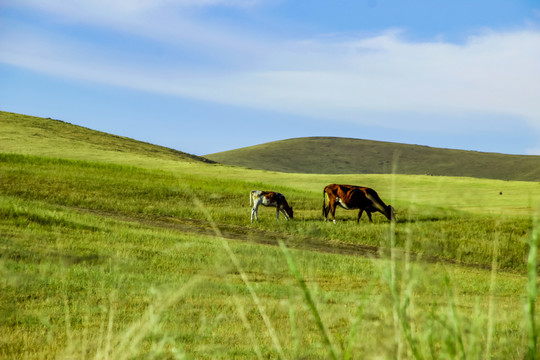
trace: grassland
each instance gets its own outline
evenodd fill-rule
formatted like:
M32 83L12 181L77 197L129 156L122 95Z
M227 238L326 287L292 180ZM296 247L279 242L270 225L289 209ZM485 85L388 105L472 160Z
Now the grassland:
M506 180L540 181L540 156L527 156L446 149L415 145L348 138L324 137L309 137L283 140L212 154L204 155L210 159L225 164L263 170L269 170L294 173L359 174L394 174L473 177Z
M110 151L126 140L137 150L137 142L32 117L28 123L2 121L1 126L27 143L0 141L0 358L90 358L105 359L140 358L224 358L353 359L378 358L482 358L511 359L534 358L538 318L536 311L536 256L532 250L538 239L539 183L529 182L408 175L311 175L251 170L208 163L161 148L135 151ZM398 208L398 222L390 225L382 216L374 215L375 224L354 222L355 213L337 210L338 224L321 222L322 188L330 182L356 183L375 187L383 199ZM275 189L286 194L295 211L295 221L277 223L272 209L261 209L259 223L249 223L248 191L255 189ZM54 137L68 138L58 129L34 140L27 130L60 125L69 128L69 139L62 143Z
M194 162L209 162L209 160L179 151L127 138L101 132L78 126L60 120L48 119L0 111L0 119L1 129L0 136L1 150L10 152L33 155L65 158L78 160L97 161L107 163L120 163L130 165L158 167L166 163L171 164L171 161Z

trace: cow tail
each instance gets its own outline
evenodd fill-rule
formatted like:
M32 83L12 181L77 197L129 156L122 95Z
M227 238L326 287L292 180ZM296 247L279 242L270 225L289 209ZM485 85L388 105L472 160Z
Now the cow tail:
M322 212L322 216L325 217L326 203L327 198L326 193L326 189L324 189L323 192L323 201Z
M250 201L250 206L253 206L253 192L250 192L250 197L249 195Z

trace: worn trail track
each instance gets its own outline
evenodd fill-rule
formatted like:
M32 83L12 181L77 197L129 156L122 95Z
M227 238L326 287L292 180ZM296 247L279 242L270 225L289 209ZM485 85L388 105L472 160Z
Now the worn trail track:
M321 239L299 235L287 234L259 229L249 226L218 224L207 221L196 219L177 218L162 216L137 216L90 209L70 208L79 212L92 214L112 219L139 224L144 226L162 228L185 233L223 238L229 240L239 241L271 246L279 246L279 241L283 241L287 247L294 249L352 256L359 256L373 258L390 258L390 249L377 246L347 243L339 241ZM490 269L489 265L466 263L430 255L408 252L409 257L417 261L428 263L441 263L473 268ZM394 249L394 258L405 258L405 252L401 249Z

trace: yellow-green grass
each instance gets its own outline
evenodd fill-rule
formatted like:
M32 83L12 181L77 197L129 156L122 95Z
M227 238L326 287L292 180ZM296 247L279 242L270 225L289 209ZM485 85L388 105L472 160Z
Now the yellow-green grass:
M34 201L2 197L3 220L0 229L3 237L1 268L2 341L0 351L3 358L97 357L102 358L150 357L169 358L186 353L195 358L255 358L258 350L262 357L311 358L328 358L329 351L280 248L185 233L179 229L100 215ZM522 358L527 351L524 303L526 280L522 275L500 271L492 272L474 268L390 259L390 255L381 260L360 256L339 255L300 250L292 252L292 257L307 285L330 339L331 347L340 358L350 352L354 358L412 356L399 321L411 324L414 344L426 358L462 356L478 358L487 354L497 358ZM405 307L407 319L395 320L395 306ZM248 284L259 299L260 309L249 290ZM238 266L230 259L226 246L238 261ZM261 313L268 317L268 326Z
M117 163L157 168L173 164L178 161L185 162L193 162L208 161L202 158L175 150L127 138L105 133L74 125L63 121L36 117L0 111L0 152L57 157L71 159L96 161L108 163Z
M257 229L274 231L293 236L299 244L305 238L384 247L388 226L384 216L374 216L375 224L369 227L365 218L358 225L354 220L357 212L337 210L338 226L322 220L322 181L316 190L311 188L315 181L295 180L295 174L270 174L260 183L235 178L232 173L228 176L217 176L211 172L216 166L206 165L206 171L174 171L146 170L135 167L14 155L3 155L3 177L0 189L4 194L26 199L43 201L74 208L97 210L112 214L123 214L141 216L162 216L171 218L205 220L194 205L194 201L201 202L217 223L241 227L237 231L246 232L245 225ZM398 210L398 225L395 230L397 244L401 246L410 237L414 252L442 258L487 266L491 264L492 241L498 236L505 253L504 269L523 269L527 248L524 240L532 227L533 204L538 201L536 183L507 183L505 189L506 195L499 195L500 183L494 181L470 179L458 179L450 186L452 179L444 178L440 180L404 176L383 179L381 175L368 179L368 184L377 183L382 198L391 201ZM295 221L276 223L274 210L262 208L260 212L261 222L250 225L249 191L254 188L275 189L286 194L296 213ZM244 178L250 179L256 172L244 170ZM473 198L479 201L471 206L466 202ZM414 194L415 182L420 190L420 195ZM491 214L498 203L498 214ZM404 179L397 186L396 178ZM447 184L439 186L443 179Z
M3 333L8 334L2 346L4 357L43 357L68 356L109 357L190 354L195 358L254 358L259 350L262 357L288 357L328 358L329 350L279 247L258 244L248 233L262 230L279 234L293 250L293 259L305 278L330 339L330 348L340 357L413 356L395 308L406 305L407 321L414 327L412 345L421 354L485 354L500 358L521 357L527 352L525 317L523 306L526 282L525 273L526 241L533 223L530 216L506 214L503 218L476 212L462 212L433 203L426 210L403 199L402 217L391 234L391 226L378 216L374 225L341 220L337 225L320 221L321 193L306 186L282 185L298 203L298 220L276 223L273 211L261 208L261 223L249 224L248 190L258 183L211 176L210 170L204 174L163 171L116 165L14 155L2 155L2 211ZM381 259L340 254L335 243L344 242L391 247L393 241L401 251L392 260L388 250ZM214 225L228 230L228 240L203 234ZM408 248L426 257L407 263L402 251ZM319 241L319 252L304 248L303 241ZM458 249L439 249L431 243L455 243ZM186 228L181 219L199 220L195 230ZM511 271L489 272L495 250L497 267ZM236 267L223 245L229 246L241 266ZM466 261L466 267L449 265L445 260ZM260 309L245 284L249 284L259 299ZM474 246L470 254L462 254L459 247ZM128 332L133 325L140 334L140 338ZM426 256L440 256L439 263ZM271 180L259 185L274 186ZM338 212L342 219L351 213ZM455 321L462 325L452 331ZM263 313L271 327L264 323Z
M89 146L71 146L69 141L50 153L40 153L30 140L17 150L0 142L0 277L0 357L5 358L288 358L496 358L505 359L531 357L531 315L523 306L534 292L526 277L528 245L533 237L539 199L539 183L422 176L285 174L208 164L187 159L160 157L131 152L127 155ZM356 212L337 210L338 224L321 221L322 188L332 181L371 186L398 209L398 222L392 226L380 215L374 215L375 224L355 223ZM261 208L259 222L251 225L248 193L254 188L282 190L295 209L295 221L276 223L274 210ZM290 251L279 248L280 239Z

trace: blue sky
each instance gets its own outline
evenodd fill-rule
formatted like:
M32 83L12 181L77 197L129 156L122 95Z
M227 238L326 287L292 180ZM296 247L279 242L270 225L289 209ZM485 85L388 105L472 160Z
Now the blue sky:
M3 0L0 4L0 110L58 119L82 126L202 155L282 139L307 136L340 136L452 148L518 154L540 154L540 0L309 0L67 0Z

